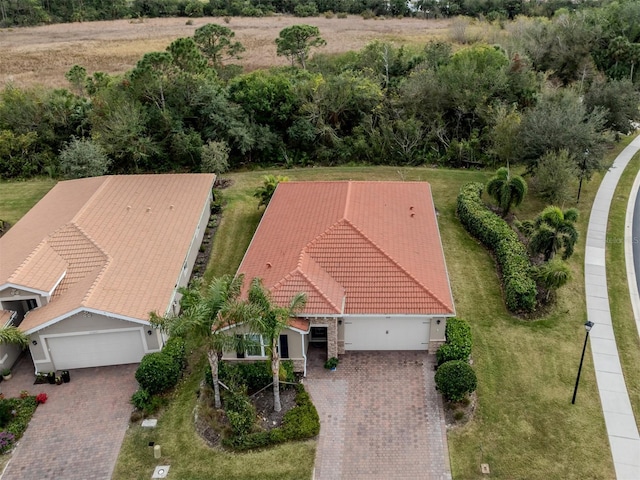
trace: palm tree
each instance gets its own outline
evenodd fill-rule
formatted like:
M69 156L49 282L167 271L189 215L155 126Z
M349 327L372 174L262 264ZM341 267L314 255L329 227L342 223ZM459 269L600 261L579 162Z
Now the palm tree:
M0 329L0 344L11 344L16 345L22 348L26 348L29 344L29 340L27 336L15 326L6 326L1 328Z
M298 293L292 298L287 307L280 307L275 304L269 292L263 285L261 279L253 278L248 295L248 308L247 313L251 315L250 323L257 333L261 334L265 342L271 362L271 366L273 378L274 408L276 412L281 411L279 388L280 356L277 347L280 333L288 326L289 318L303 309L306 304L306 294Z
M533 255L543 254L546 262L554 257L557 252L562 251L562 259L567 260L572 254L579 235L576 229L575 224L579 216L578 210L574 208L569 209L563 212L560 208L553 206L548 206L543 211L534 221L526 221L519 225L519 229L529 238L529 249Z
M512 206L517 206L521 204L527 192L527 184L521 176L511 176L508 168L504 167L498 169L495 176L491 178L487 184L487 193L495 199L502 211L502 216L505 217L508 213Z
M548 302L551 292L556 290L563 286L570 281L572 277L571 270L565 262L557 259L553 259L537 268L536 273L536 278L547 291L546 299Z
M226 333L224 329L227 324L227 318L225 314L240 294L243 281L243 276L234 277L226 275L218 278L214 278L206 288L202 288L202 282L197 282L187 289L180 289L183 296L182 303L183 311L179 316L166 318L151 314L151 323L161 328L170 335L180 336L195 335L206 339L208 360L211 368L215 407L221 408L218 370L219 362L225 350L235 350L242 341L235 336Z
M280 182L286 182L290 179L285 176L277 176L269 174L263 176L263 185L261 186L255 191L254 196L255 197L260 199L259 207L264 205L266 207L274 193L277 186Z

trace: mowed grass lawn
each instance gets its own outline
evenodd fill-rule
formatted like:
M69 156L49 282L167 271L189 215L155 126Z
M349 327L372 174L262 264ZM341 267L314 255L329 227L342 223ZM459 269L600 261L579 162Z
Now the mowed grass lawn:
M465 426L447 433L454 479L481 478L480 463L489 463L492 478L562 479L613 478L614 474L590 354L587 353L576 406L570 403L584 336L583 324L586 318L583 275L584 239L590 206L601 178L598 174L583 187L579 227L581 238L571 263L575 279L560 291L557 305L543 318L533 321L514 318L504 309L499 282L491 256L462 229L455 215L455 201L460 185L470 181L487 181L492 172L422 168L377 167L337 167L243 172L224 175L233 180L233 185L220 192L227 204L215 239L213 254L207 273L208 278L226 273L235 273L262 213L252 195L265 173L284 174L292 180L420 180L431 183L458 315L471 322L474 338L473 360L479 381L478 400L474 419ZM117 480L148 479L157 464L148 445L150 441L162 445L163 457L160 463L171 464L171 478L198 479L307 479L311 477L315 451L315 441L303 442L247 454L234 454L209 449L197 435L193 425L193 411L204 365L203 359L196 357L192 368L194 373L184 379L161 415L156 430L130 428L123 445L113 478ZM522 219L532 217L544 207L543 203L530 194L516 214Z

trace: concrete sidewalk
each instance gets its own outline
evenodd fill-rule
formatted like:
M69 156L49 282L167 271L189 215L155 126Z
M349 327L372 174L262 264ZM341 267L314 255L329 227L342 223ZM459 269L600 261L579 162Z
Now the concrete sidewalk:
M595 373L617 478L623 480L640 479L640 437L631 406L620 363L612 323L607 287L605 257L608 216L615 189L625 168L633 156L640 148L640 135L618 156L602 181L591 210L586 241L585 262L585 285L588 320L596 323L590 334Z

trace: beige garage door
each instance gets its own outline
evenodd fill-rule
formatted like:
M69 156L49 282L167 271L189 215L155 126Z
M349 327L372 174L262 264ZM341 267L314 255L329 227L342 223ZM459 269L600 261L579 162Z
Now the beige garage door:
M52 337L46 339L50 356L54 365L57 370L135 363L139 362L144 354L144 349L140 329L136 330L75 335Z
M430 319L422 317L347 317L344 321L345 350L427 350L429 341Z

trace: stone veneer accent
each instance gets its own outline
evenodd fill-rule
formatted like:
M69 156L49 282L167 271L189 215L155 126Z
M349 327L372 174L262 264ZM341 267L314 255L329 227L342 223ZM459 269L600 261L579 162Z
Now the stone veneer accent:
M344 340L339 340L338 343L338 354L341 355L345 354L345 344Z
M295 372L303 372L304 370L304 366L305 360L303 359L284 359L287 360L292 360Z
M435 354L439 347L445 343L445 340L439 340L435 341L429 341L428 352L431 354Z
M320 318L311 318L311 326L327 326L327 358L338 357L339 353L344 353L344 347L342 352L339 351L338 330L337 318L320 317Z

